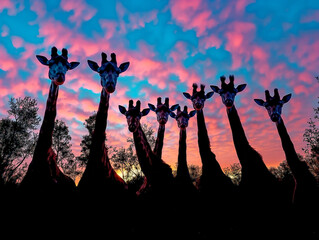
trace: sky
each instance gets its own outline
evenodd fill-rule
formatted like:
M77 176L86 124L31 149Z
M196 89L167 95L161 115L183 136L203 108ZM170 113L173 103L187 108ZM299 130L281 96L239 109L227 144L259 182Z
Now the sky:
M206 92L211 91L210 85L220 85L220 76L235 75L235 85L246 83L247 88L236 96L235 104L249 142L263 157L267 167L276 166L285 159L279 136L275 124L271 122L265 109L254 103L253 98L264 98L264 92L267 88L272 94L274 88L278 88L281 96L292 93L292 98L283 108L282 116L297 152L302 154L302 148L306 145L303 141L303 133L318 101L318 82L315 78L319 73L319 0L293 1L289 0L267 1L240 0L236 1L219 0L215 1L201 0L196 1L184 0L121 1L55 0L46 1L26 0L1 0L0 9L0 118L7 116L9 98L29 96L38 100L39 116L43 117L50 81L48 77L48 68L39 63L35 55L43 55L49 58L51 47L56 46L61 54L62 47L69 50L69 61L77 61L81 63L76 69L67 72L65 83L60 87L57 108L57 119L65 121L69 128L72 139L72 150L77 157L80 153L80 143L82 136L88 133L82 123L97 110L101 91L100 79L98 74L90 69L87 63L88 58L100 64L102 51L109 55L116 52L118 65L129 60L130 66L118 79L116 91L111 95L107 129L108 144L117 147L128 146L126 139L133 136L128 130L125 117L118 111L118 105L127 106L130 99L141 100L141 108L147 108L149 103L156 105L156 97L170 97L170 104L179 104L192 110L192 103L183 96L182 92L191 92L193 83L206 85ZM223 168L238 161L225 108L218 93L205 102L204 113L212 150L216 155L217 160ZM179 132L176 121L171 117L166 125L163 153L163 160L174 168L177 161ZM190 119L187 131L187 159L189 164L201 165L198 147L196 117ZM158 125L155 113L151 112L140 121L146 123L157 132Z

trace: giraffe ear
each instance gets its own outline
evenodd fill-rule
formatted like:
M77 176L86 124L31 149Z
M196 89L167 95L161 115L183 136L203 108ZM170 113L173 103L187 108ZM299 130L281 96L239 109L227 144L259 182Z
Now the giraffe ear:
M183 94L187 99L191 99L191 95L189 93L185 92L183 92Z
M122 63L119 67L119 68L121 71L121 73L126 71L128 68L130 64L130 62L124 62L126 63Z
M264 106L265 103L264 100L260 99L254 99L255 102L260 106Z
M37 55L36 56L36 57L39 61L41 64L48 66L49 65L49 61L48 60L45 56Z
M238 85L236 89L238 93L239 92L240 92L244 90L247 84L240 84L242 85Z
M87 61L90 68L94 71L98 72L99 67L97 63L93 61L89 60Z
M119 106L119 110L124 116L127 111L126 108L120 105Z
M210 85L211 88L214 92L219 93L220 92L220 88L219 87L214 85Z
M287 94L289 95L285 95L282 99L283 103L287 103L291 98L292 94Z
M205 99L208 99L213 96L214 92L208 92L205 97L207 98Z
M174 104L176 105L171 106L170 111L175 111L179 106L179 104Z
M148 105L150 109L151 110L155 112L156 110L155 106L154 105L149 103Z
M176 114L173 112L169 112L169 114L172 118L176 119Z
M190 118L194 116L196 114L196 110L192 110L189 114L189 116Z
M68 70L71 70L77 67L80 63L81 62L70 62L70 66Z
M148 108L144 109L143 109L141 113L141 115L142 117L147 115L150 111L150 109Z

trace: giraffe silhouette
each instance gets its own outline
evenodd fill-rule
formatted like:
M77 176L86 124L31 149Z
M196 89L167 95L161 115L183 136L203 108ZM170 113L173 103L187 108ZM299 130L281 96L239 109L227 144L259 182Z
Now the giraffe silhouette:
M133 136L136 152L141 169L147 180L147 188L142 190L138 191L138 203L135 207L140 210L136 222L140 226L137 228L138 236L148 238L163 237L172 236L172 230L169 226L174 223L174 219L170 217L175 205L175 186L172 171L169 165L165 163L162 159L158 158L152 150L142 129L140 122L141 118L145 116L149 113L150 109L148 108L141 110L141 102L136 100L136 106L133 106L133 100L129 101L128 110L123 106L119 106L120 111L126 118L129 131L133 133ZM162 223L164 219L166 223Z
M242 167L242 178L239 186L240 198L239 203L241 207L242 214L246 214L248 221L239 223L242 231L246 233L250 232L252 227L256 229L256 231L263 231L271 235L272 233L281 234L285 231L284 227L281 229L276 228L279 220L273 218L271 211L281 211L286 215L285 200L284 191L278 181L271 173L266 166L261 156L249 143L234 103L236 94L244 90L247 84L238 85L235 89L234 82L234 76L230 75L228 84L224 81L227 79L223 76L220 77L221 83L221 88L211 85L214 92L219 93L226 108L227 114L231 129L235 149L240 163ZM269 231L265 231L264 225L268 222L272 222L272 227Z
M107 56L104 52L101 54L102 59L100 68L96 62L88 60L89 67L94 71L98 72L101 78L101 83L102 89L100 97L100 101L96 117L95 126L92 136L92 142L87 166L79 183L78 186L79 191L91 195L92 193L97 194L106 195L110 198L120 198L127 190L127 186L123 179L116 173L110 163L107 149L105 145L105 132L107 125L107 123L110 95L115 91L117 80L119 74L125 72L129 66L129 62L122 63L118 68L117 65L116 55L112 52L111 57L111 61L107 61Z
M230 178L225 175L216 159L216 155L211 150L209 137L205 122L204 114L203 110L205 101L213 96L214 92L209 92L205 95L205 85L201 84L200 87L200 91L197 91L198 86L195 82L192 87L193 87L192 95L185 92L183 94L186 98L191 100L197 115L198 139L198 143L199 151L202 163L202 174L199 180L198 186L201 197L202 217L201 215L203 231L207 235L213 234L220 237L226 232L233 235L233 232L229 230L234 227L225 216L232 213L230 206L235 206L237 195L237 187L232 182ZM213 225L215 231L210 231ZM216 216L216 218L212 218L211 216ZM210 218L210 222L206 220Z
M28 168L27 172L20 185L20 189L26 192L31 191L30 195L35 194L48 194L52 196L59 196L73 192L75 189L74 181L63 173L57 165L56 160L56 154L52 148L52 137L57 110L57 103L59 88L64 82L66 72L75 68L79 65L79 62L68 62L68 52L64 47L62 50L62 54L58 56L57 47L52 47L51 52L51 58L49 61L45 56L36 55L37 59L44 65L49 66L49 76L51 83L46 105L44 117L40 130L39 135L34 152L32 160Z
M157 157L161 159L162 157L162 153L164 142L165 126L168 120L169 113L172 111L176 110L176 108L180 105L176 104L169 108L169 98L165 98L165 102L163 104L161 97L157 97L157 104L156 108L153 104L149 103L148 105L150 109L151 110L155 112L157 116L157 120L159 124L157 136L153 152ZM148 178L144 177L144 181L142 186L141 187L138 192L138 195L145 191L149 188L148 184L147 179Z
M193 219L198 219L199 215L197 211L188 211L189 206L197 206L201 203L198 200L199 195L198 190L193 183L189 171L187 164L187 130L189 119L193 117L196 113L195 110L188 112L187 106L184 106L183 112L179 106L178 106L176 114L174 112L170 112L170 116L176 120L179 131L179 143L177 172L175 177L176 191L177 202L175 211L174 211L177 224L175 224L178 239L196 239L199 229L199 221Z
M127 70L129 66L130 62L124 62L118 67L115 53L111 53L111 60L107 61L107 56L104 52L100 53L102 58L100 67L95 61L88 60L89 67L100 75L100 80L102 88L98 110L96 116L95 127L92 134L92 141L87 166L79 182L78 187L80 199L79 200L81 211L78 216L79 222L78 228L87 230L90 235L93 233L98 236L105 235L105 226L107 226L107 237L116 236L121 232L121 237L125 238L130 234L129 228L126 224L122 222L122 214L135 215L134 208L135 194L130 192L126 183L115 171L110 163L108 155L108 151L105 145L106 131L108 116L108 111L110 104L110 96L115 91L117 82L119 75Z
M291 94L285 95L281 100L278 89L274 89L274 96L270 96L269 90L265 90L265 95L266 101L259 99L253 99L257 104L266 108L270 118L276 125L278 132L286 158L288 164L294 177L295 183L295 188L291 199L296 210L297 216L297 224L293 228L300 237L311 239L319 235L318 220L313 217L313 214L319 214L319 209L318 205L319 199L319 192L318 183L305 162L300 160L297 154L292 141L287 130L281 115L283 105L291 99Z

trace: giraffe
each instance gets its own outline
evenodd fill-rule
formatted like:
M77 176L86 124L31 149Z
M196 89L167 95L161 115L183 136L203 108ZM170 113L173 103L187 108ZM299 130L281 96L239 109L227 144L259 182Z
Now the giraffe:
M153 152L159 157L157 158L162 158L162 153L164 138L165 128L165 124L166 124L168 120L168 116L170 112L176 110L179 105L177 104L173 105L170 109L169 106L169 98L165 98L165 102L163 105L161 98L162 97L157 98L157 104L156 108L153 104L148 103L149 109L155 112L157 116L157 120L159 124L158 132L156 141L155 146Z
M242 178L239 187L239 203L241 207L242 214L247 214L249 221L242 223L241 227L246 233L250 231L252 227L259 231L264 231L264 224L260 223L272 222L275 226L278 219L274 219L270 212L275 210L282 211L286 211L286 204L283 190L277 179L273 176L266 166L261 156L249 143L246 136L237 111L234 102L236 94L244 90L247 84L240 84L235 89L234 82L234 76L230 75L228 84L224 81L226 80L225 76L220 76L221 84L221 90L218 86L211 85L212 90L220 95L223 103L226 107L227 114L231 128L233 140L238 158L242 168ZM285 229L278 230L277 228L273 227L271 231L276 231L276 233L280 234ZM251 219L258 219L258 221L250 220Z
M281 99L277 88L275 88L273 98L270 94L268 90L265 91L265 95L266 101L259 99L253 99L258 105L266 108L269 115L271 121L275 123L278 131L284 152L285 152L286 160L290 168L294 178L295 183L295 187L292 198L291 197L293 203L296 207L302 214L302 217L300 218L307 228L310 226L316 227L314 225L312 214L319 213L318 205L319 197L319 190L318 185L315 178L311 172L310 172L306 162L300 160L295 149L293 142L292 142L281 115L283 105L288 102L291 98L291 94L286 95ZM313 230L319 235L319 229ZM313 212L309 215L305 215L309 212Z
M198 139L198 143L200 155L202 163L202 174L199 185L199 191L210 191L209 188L210 188L209 184L219 185L220 190L225 189L226 185L228 189L234 187L231 181L223 172L218 162L217 162L215 154L211 151L209 138L206 126L205 121L203 110L205 101L213 96L214 92L210 92L206 94L204 90L205 85L201 84L200 91L197 91L198 85L194 82L192 95L186 92L182 93L186 98L191 100L194 108L197 114Z
M133 133L133 136L136 152L141 169L147 180L147 189L140 189L137 194L139 199L137 207L139 210L139 217L141 218L136 221L141 226L141 236L147 237L155 232L159 234L158 236L167 236L167 234L171 234L170 228L163 228L162 218L166 220L166 224L170 225L169 221L174 221L169 217L171 214L175 199L174 192L174 180L170 166L163 161L162 159L158 158L152 150L142 129L140 122L141 118L149 113L150 109L148 108L141 110L141 102L136 100L136 106L133 106L133 100L129 101L128 110L123 106L119 105L119 110L126 118L128 126L128 130Z
M193 183L188 169L187 162L187 134L186 130L188 126L189 119L196 114L196 110L190 111L188 114L188 109L185 105L183 111L181 111L181 107L178 106L176 114L174 112L170 112L170 116L176 120L178 128L180 129L179 136L179 143L178 158L177 173L175 177L176 191L177 198L177 202L174 213L175 213L176 220L178 223L176 228L178 235L178 239L196 239L199 228L199 221L192 221L189 219L198 219L199 215L197 211L188 211L186 210L190 205L197 206L200 204L198 200L199 195L198 190Z
M112 52L110 61L107 60L107 56L103 51L101 56L102 59L100 68L96 62L88 60L88 64L91 69L99 73L101 80L100 80L102 88L99 105L96 117L95 128L92 135L92 142L87 166L80 181L79 182L78 187L81 192L87 192L91 194L92 190L97 194L100 194L114 197L121 193L126 192L127 186L123 179L116 173L110 163L108 155L108 151L105 145L105 132L107 125L108 112L110 96L115 90L118 76L129 68L129 62L122 63L118 68L117 65L116 55Z
M234 76L230 74L229 79L229 84L225 83L226 78L223 76L220 77L221 83L221 90L218 86L210 85L214 92L219 93L226 108L227 114L231 128L234 143L238 158L242 167L242 178L241 185L245 185L256 184L260 186L266 186L270 183L276 182L275 177L270 173L263 160L260 154L254 149L250 145L247 139L236 108L234 104L235 97L237 93L242 91L246 88L246 84L242 84L237 86L237 88L234 87Z
M175 119L180 130L179 141L178 164L176 177L175 178L179 187L183 190L192 192L197 191L195 187L192 182L187 165L186 147L186 141L187 137L186 130L188 126L188 122L190 118L194 116L196 113L195 109L189 113L188 114L187 106L184 106L183 112L182 110L181 112L181 108L178 106L176 115L174 112L170 112L170 116Z
M130 100L128 110L123 106L119 106L119 109L122 114L126 116L129 131L133 133L134 142L138 158L142 171L147 179L152 188L160 188L165 185L171 183L173 178L171 168L161 159L157 157L153 151L152 151L140 124L140 119L148 114L150 110L149 108L144 109L140 111L141 102L138 100L135 107L133 105L133 100Z
M53 194L53 195L63 193L63 194L73 192L75 189L74 181L69 177L63 174L63 173L57 165L56 160L56 154L52 148L52 137L57 110L56 106L58 97L59 87L61 85L65 82L65 75L67 71L76 68L79 64L79 62L68 62L68 51L64 47L60 56L57 51L58 51L56 47L52 47L51 52L51 58L49 61L45 56L35 55L42 65L49 66L49 76L51 83L46 105L44 117L40 130L38 140L34 152L32 160L28 168L27 172L20 185L22 190Z
M197 115L198 139L198 143L199 151L202 163L202 174L199 180L198 186L201 202L203 215L201 215L203 231L206 235L211 233L211 225L215 226L214 234L222 236L224 232L231 232L230 230L233 226L225 216L232 213L230 211L230 206L234 206L237 198L237 188L232 182L230 178L225 175L216 159L216 155L212 151L210 147L210 142L205 122L203 110L205 101L213 96L214 92L209 92L205 95L205 85L201 84L200 87L200 91L197 91L198 86L195 82L192 86L193 90L192 95L186 92L182 93L186 98L191 100ZM212 218L213 224L209 221L205 221ZM210 216L218 216L218 220Z
M156 156L161 159L162 157L162 152L164 141L165 126L168 120L168 116L170 112L176 110L176 108L180 105L176 104L169 108L169 98L165 98L165 101L163 105L162 100L160 96L158 99L157 97L157 104L156 108L153 104L149 103L148 105L150 109L151 110L155 112L157 116L157 120L159 124L157 136L154 149L153 151ZM149 186L148 187L147 179L145 176L143 184L137 194L141 194L141 192L147 190Z

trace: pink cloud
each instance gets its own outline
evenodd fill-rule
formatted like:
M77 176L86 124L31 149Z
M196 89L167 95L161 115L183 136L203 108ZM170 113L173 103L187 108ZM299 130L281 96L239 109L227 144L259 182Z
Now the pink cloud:
M182 25L185 30L195 29L197 37L202 36L206 34L206 30L214 27L217 25L217 21L213 18L212 13L207 7L203 1L195 1L180 0L176 1L170 1L170 8L172 15L173 19L175 19L178 23Z
M314 73L318 72L319 58L317 53L319 50L319 39L318 41L319 35L316 33L307 33L300 37L292 37L288 40L283 48L279 49L279 51L287 56L291 62L297 63L298 65L303 67L310 72L314 74Z
M63 10L68 12L72 11L73 13L74 14L70 16L69 19L71 22L75 22L78 27L83 21L83 20L86 21L90 20L96 13L98 11L84 2L86 1L80 0L63 0L60 5Z
M319 10L308 10L303 17L302 17L300 22L303 23L315 22L319 22Z
M233 64L232 65L232 69L236 69L241 67L243 63L247 62L251 56L250 49L254 39L255 35L255 30L256 28L254 24L249 22L231 22L233 23L229 24L228 31L226 31L225 36L227 40L226 47L225 47L232 55Z
M38 16L39 18L43 18L46 14L46 11L44 2L40 1L31 1L31 4L30 9L35 12Z
M8 11L8 15L14 16L15 15L19 12L23 10L24 9L24 5L21 1L18 3L11 0L2 0L0 6L0 13L3 12L4 9L7 9Z
M210 34L210 35L199 39L199 46L202 50L203 49L202 52L206 52L204 50L214 47L218 49L221 45L222 44L222 40L215 35L214 34Z

